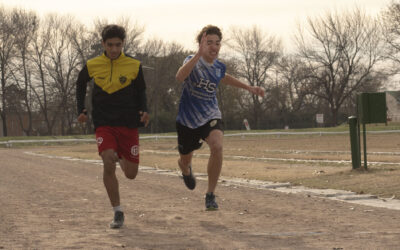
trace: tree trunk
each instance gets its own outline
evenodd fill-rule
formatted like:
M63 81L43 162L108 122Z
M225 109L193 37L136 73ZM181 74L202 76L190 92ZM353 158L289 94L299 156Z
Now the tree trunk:
M2 97L2 109L0 115L2 119L3 129L3 135L4 137L8 136L7 129L6 110L7 109L6 104L6 91L5 84L6 86L5 73L5 68L3 64L1 67L1 75Z

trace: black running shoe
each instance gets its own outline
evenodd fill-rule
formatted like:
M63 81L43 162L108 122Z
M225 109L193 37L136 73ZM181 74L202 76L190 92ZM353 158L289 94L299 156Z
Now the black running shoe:
M218 210L218 205L215 200L215 195L211 192L209 193L207 193L205 198L205 202L206 210L210 211L217 210Z
M124 213L121 211L116 211L114 215L114 218L110 225L110 228L117 229L122 227L124 222Z
M188 189L192 190L195 189L196 184L196 180L192 172L192 168L190 164L189 168L190 172L189 176L188 174L187 176L182 174L182 175L184 182Z

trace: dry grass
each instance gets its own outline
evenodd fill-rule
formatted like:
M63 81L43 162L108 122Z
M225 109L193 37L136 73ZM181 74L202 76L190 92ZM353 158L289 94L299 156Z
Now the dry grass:
M359 193L375 194L381 197L393 197L400 198L400 133L388 133L386 134L368 134L367 139L368 164L368 170L352 170L350 148L350 141L348 135L304 135L225 137L224 142L224 159L222 175L228 177L235 177L282 182L290 182L295 185L302 185L317 188L329 188L353 191ZM176 139L161 139L157 140L141 140L141 165L150 166L162 169L178 170L177 161ZM56 146L39 149L42 153L67 156L86 159L100 159L97 153L96 144L81 144L73 146ZM196 173L206 173L206 168L209 150L206 144L196 152L193 161L193 168ZM381 162L378 164L371 164L374 162ZM335 162L328 162L324 160L330 160Z

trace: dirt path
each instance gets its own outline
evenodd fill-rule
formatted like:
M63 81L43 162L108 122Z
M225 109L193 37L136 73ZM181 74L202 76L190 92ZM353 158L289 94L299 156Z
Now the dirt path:
M112 230L108 228L112 213L102 182L102 169L99 165L40 157L25 154L23 149L0 149L0 219L2 223L0 230L0 249L193 249L397 249L400 244L400 211L356 205L298 194L287 194L235 186L219 186L216 193L221 210L214 212L204 212L204 192L206 188L206 182L200 180L195 191L188 191L177 176L160 175L141 172L135 181L126 180L118 169L122 202L126 216L126 225L120 230Z

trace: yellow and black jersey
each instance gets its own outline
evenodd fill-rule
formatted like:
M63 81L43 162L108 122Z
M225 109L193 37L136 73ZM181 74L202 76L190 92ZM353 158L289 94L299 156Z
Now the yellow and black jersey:
M92 96L92 117L95 128L102 126L124 126L134 128L142 126L140 122L140 111L147 112L146 95L146 86L143 75L141 62L123 53L116 60L111 60L103 53L102 55L88 60L86 64L80 72L78 77L76 89L77 104L78 114L82 113L85 108L85 100L87 84L91 79L94 79L94 86Z

